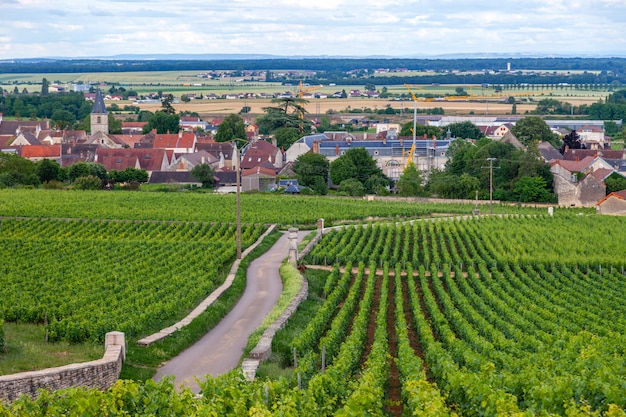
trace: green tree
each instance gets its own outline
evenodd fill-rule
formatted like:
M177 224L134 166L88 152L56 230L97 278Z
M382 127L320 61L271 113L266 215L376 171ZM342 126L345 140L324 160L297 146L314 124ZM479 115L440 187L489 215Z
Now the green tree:
M339 187L339 191L347 194L351 196L361 196L365 195L366 191L364 185L358 180L353 178L349 178L342 181Z
M437 138L441 138L442 134L442 130L436 126L427 126L416 124L416 137L423 137L423 135L427 135L428 138L432 138L433 135ZM402 125L401 131L399 132L399 136L413 136L412 128L413 130L413 120Z
M192 168L191 172L191 176L201 182L203 188L213 188L215 180L215 174L213 168L208 164L198 164Z
M626 178L619 174L613 172L609 177L605 179L606 190L607 194L612 192L621 191L626 189Z
M131 167L127 167L122 171L117 171L113 170L108 173L108 177L115 182L120 183L129 183L133 182L140 183L144 183L148 182L148 175L147 171L143 169L139 169Z
M122 121L117 119L112 115L114 114L109 113L108 115L108 119L109 133L112 134L122 134Z
M542 118L535 116L528 116L518 121L511 130L512 134L525 145L528 146L533 141L537 141L541 142L544 141L549 142L558 148L560 144L560 141L557 135L553 133Z
M423 179L420 172L416 167L414 163L409 163L397 183L398 194L402 196L417 196L423 194Z
M189 103L191 100L186 94L182 94L184 95L181 95L181 101L185 103Z
M42 96L45 96L49 94L49 84L48 80L44 77L42 80L42 84L41 93Z
M246 139L245 125L243 119L236 114L229 114L223 120L218 127L217 132L214 139L218 142L227 142L231 141L235 139Z
M329 172L329 161L322 155L311 152L308 152L297 157L293 165L293 169L300 184L314 189L320 180L326 185Z
M161 107L162 107L161 111L167 114L172 115L176 114L176 112L172 105L173 101L174 101L174 97L171 93L167 95L161 97Z
M101 180L106 180L108 176L106 170L103 165L98 163L88 162L79 162L74 164L69 167L68 175L68 179L72 182L81 177L92 176L99 178Z
M451 133L452 137L466 139L472 139L477 140L485 136L480 129L470 121L465 121L463 122L459 122L448 125L447 128Z
M14 154L4 153L0 152L0 188L7 187L11 187L21 185L28 185L39 186L39 179L37 175L36 166L34 162Z
M43 159L36 163L36 171L40 181L43 183L51 181L59 180L59 175L61 168L59 164L55 161L48 159Z
M69 128L73 126L76 121L75 115L71 112L67 110L61 109L57 109L52 113L51 120L55 127L59 130L64 130Z
M276 129L273 134L276 140L277 146L280 148L287 149L295 142L300 138L300 136L297 129L286 127Z
M257 119L257 123L259 126L259 131L264 134L269 134L281 128L295 128L301 133L305 133L310 132L311 122L305 118L306 110L303 105L308 102L302 98L289 97L285 97L271 100L278 106L263 108L265 114Z
M515 183L513 192L516 196L518 201L525 202L551 202L553 199L553 195L547 188L547 184L544 178L540 177L529 177L522 177Z
M76 179L73 184L72 189L79 190L97 190L102 189L102 180L98 177L91 175L86 176L82 176Z
M176 114L169 114L163 111L156 111L145 126L142 128L142 132L145 134L155 129L158 134L174 133L178 133L180 126L180 116Z
M376 161L372 158L366 149L362 147L356 147L348 150L341 156L335 160L330 165L330 175L331 179L334 184L340 184L347 179L355 179L365 186L367 193L375 192L372 188L367 188L371 183L367 181L373 176L378 176L386 178L383 174L381 169L376 165Z

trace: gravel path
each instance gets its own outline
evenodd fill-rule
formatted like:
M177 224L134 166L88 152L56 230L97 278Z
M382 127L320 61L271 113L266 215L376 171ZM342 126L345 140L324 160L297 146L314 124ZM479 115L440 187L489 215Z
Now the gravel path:
M247 272L247 285L242 297L229 314L214 328L195 344L163 365L153 379L157 380L169 375L175 375L177 385L184 385L190 387L192 391L198 393L200 389L195 378L202 379L207 375L216 376L229 371L238 366L249 336L262 322L265 317L272 309L276 303L282 291L282 284L279 273L280 262L288 256L288 235L286 232L268 252L252 262ZM300 240L308 232L300 232L298 236Z

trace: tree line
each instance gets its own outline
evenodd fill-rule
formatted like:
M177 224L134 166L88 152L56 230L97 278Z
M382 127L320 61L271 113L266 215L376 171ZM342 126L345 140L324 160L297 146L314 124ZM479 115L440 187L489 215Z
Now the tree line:
M348 71L356 69L366 69L368 74L379 68L406 68L410 70L423 70L446 71L450 70L469 71L478 71L486 69L505 71L509 62L512 68L529 70L600 71L609 71L613 73L626 73L626 58L571 58L565 57L543 58L459 58L455 59L401 58L288 58L280 57L265 59L249 59L243 54L240 59L160 59L154 60L132 59L49 59L0 61L0 70L4 73L71 73L94 72L126 72L191 70L206 71L227 69L252 70L309 70L329 72L334 71Z

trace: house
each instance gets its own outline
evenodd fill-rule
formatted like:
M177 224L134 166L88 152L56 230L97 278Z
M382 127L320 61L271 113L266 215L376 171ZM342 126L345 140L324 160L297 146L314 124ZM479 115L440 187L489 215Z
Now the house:
M207 123L203 121L199 117L185 116L181 116L179 124L182 130L194 131L199 129L206 130Z
M41 145L41 142L37 138L33 132L29 130L24 130L20 132L10 144L10 146L20 146L37 145Z
M347 150L356 147L364 147L387 177L398 180L408 162L409 154L413 145L412 138L395 136L394 132L389 132L384 137L377 139L368 139L360 140L358 136L346 133L331 132L324 134L305 136L294 143L286 152L286 162L293 162L298 156L307 152L312 152L322 154L331 162L343 155ZM455 138L448 138L441 140L419 138L415 143L415 149L413 153L414 160L419 170L428 172L433 168L443 169L447 160L447 148Z
M262 140L258 140L251 143L243 149L245 152L242 158L241 165L242 169L249 169L263 164L267 162L276 169L282 168L283 164L283 155L282 151L268 141Z
M559 151L550 143L545 141L538 144L538 149L544 161L548 163L554 160L560 160L565 158L561 155Z
M197 151L196 153L190 153L174 154L174 159L168 170L171 171L191 171L196 166L202 164L209 164L212 168L217 169L220 159L206 151Z
M503 138L507 133L511 132L513 125L512 123L505 123L498 125L488 125L484 127L480 127L480 129L485 135L487 137L493 140L497 140Z
M605 138L604 129L598 126L593 126L587 125L581 127L577 132L581 140L582 144L584 144L587 149L597 150L598 149L604 149L605 145Z
M29 145L20 147L18 153L22 157L28 159L35 162L45 159L55 160L55 161L59 162L61 157L61 144L51 145L43 145L39 144L37 145Z
M622 191L613 192L608 195L601 200L596 204L596 209L599 214L614 215L626 215L626 190L620 190Z
M600 158L589 156L580 161L556 160L552 162L550 170L553 175L554 190L558 197L558 204L564 206L577 206L590 207L606 196L606 187L603 180L614 172L610 165Z
M96 145L102 148L123 148L128 145L121 139L118 136L103 132L102 130L99 130L93 133L86 139L85 143L90 144Z
M127 134L132 134L137 135L142 133L143 129L144 126L148 124L148 122L135 122L123 121L122 124L122 134L129 135Z
M232 143L228 142L223 142L208 141L204 142L196 142L196 151L205 151L212 155L218 159L218 165L216 170L224 170L231 169L235 165L233 162L233 154L234 149Z
M48 120L42 121L23 121L19 120L13 121L3 120L3 116L0 112L0 136L10 135L14 138L22 131L28 130L32 133L37 137L41 130L49 130L50 128Z
M180 131L178 134L155 134L152 144L152 147L156 149L164 149L171 150L176 153L189 153L194 151L197 139L194 133Z
M173 152L163 149L146 149L126 148L122 149L106 148L98 148L95 157L95 162L102 164L107 171L115 170L122 171L128 167L146 170L150 176L153 171L167 171L169 167L173 154Z
M241 183L242 191L258 191L265 192L274 188L276 181L276 170L269 164L262 165L249 169L243 169L241 175Z
M76 143L71 143L61 144L61 148L60 165L63 167L67 167L79 162L94 162L96 151L99 145L82 143Z

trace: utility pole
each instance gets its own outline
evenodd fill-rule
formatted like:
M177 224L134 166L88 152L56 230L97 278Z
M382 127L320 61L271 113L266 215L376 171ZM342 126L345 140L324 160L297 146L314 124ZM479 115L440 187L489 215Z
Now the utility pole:
M488 167L481 167L484 168L489 168L490 172L490 185L489 189L490 193L490 215L493 214L492 208L493 202L493 171L494 167L493 166L493 162L498 159L496 158L491 157L493 158L486 158L486 160L490 162ZM500 167L496 167L497 170Z
M235 160L236 180L236 246L237 244L236 253L236 259L242 259L241 224L241 202L240 197L241 189L240 155L237 146L236 142L233 141L233 156Z

